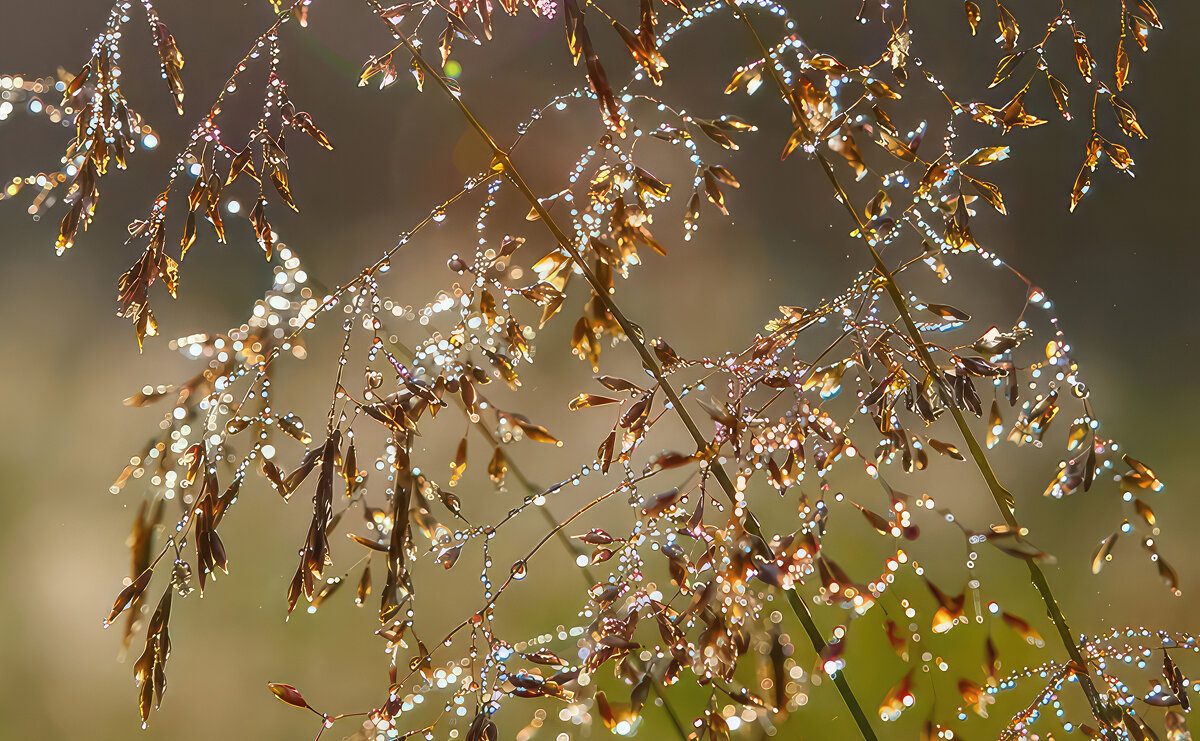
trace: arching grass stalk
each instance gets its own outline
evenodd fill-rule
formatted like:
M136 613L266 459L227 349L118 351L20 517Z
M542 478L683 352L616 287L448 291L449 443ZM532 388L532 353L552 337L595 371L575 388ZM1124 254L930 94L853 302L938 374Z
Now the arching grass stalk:
M564 252L570 256L606 309L613 317L638 353L646 370L654 377L699 450L708 449L708 442L676 391L663 372L640 327L625 316L572 241L555 221L520 174L507 151L500 146L462 100L460 95L449 87L441 73L428 63L406 35L381 17L391 33L409 53L420 68L456 106L472 128L493 153L493 168L501 171L522 194ZM744 528L754 537L765 540L760 526L744 500L737 492L730 477L716 461L709 461L710 470L737 513L744 514ZM847 681L844 670L833 674L833 681L850 712L863 738L868 741L877 739L866 714ZM807 606L794 589L784 590L789 605L800 621L815 651L820 654L828 647ZM383 10L374 0L365 0L378 14Z
M814 153L832 187L836 197L843 205L858 228L859 238L869 250L876 271L882 278L886 292L902 320L906 332L912 342L923 370L943 391L947 391L944 382L913 319L893 274L887 267L876 248L867 237L867 228L837 178L829 162L821 152ZM1109 725L1104 701L1095 686L1065 617L1042 570L1034 558L1025 557L1032 583L1045 605L1047 612L1076 668L1076 675L1106 739L1117 741ZM1008 527L1017 533L1022 532L1015 514L1014 500L1010 492L1000 483L983 450L961 411L955 404L947 405L973 460ZM804 126L805 116L796 98L783 79L772 56L765 46L751 22L733 0L724 0L747 28L763 58L772 81L791 108L798 125Z

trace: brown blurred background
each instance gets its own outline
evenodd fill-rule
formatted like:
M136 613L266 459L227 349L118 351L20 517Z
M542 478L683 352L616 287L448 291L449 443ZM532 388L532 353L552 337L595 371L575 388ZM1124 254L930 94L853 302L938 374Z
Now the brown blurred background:
M186 56L187 114L179 119L171 110L138 8L124 40L127 95L162 133L163 146L134 156L129 170L105 178L97 220L66 256L52 250L61 207L36 223L24 213L27 198L0 202L3 443L0 447L0 570L5 576L0 628L0 739L128 738L139 733L130 665L118 663L119 636L99 627L129 565L123 542L138 502L138 487L111 496L108 485L152 431L160 412L122 407L121 400L147 383L172 383L195 370L157 338L139 356L129 323L114 316L115 280L135 255L123 242L125 222L144 214L187 130L272 13L267 1L198 3L163 0L157 6ZM1200 266L1190 208L1195 189L1194 3L1159 3L1168 30L1152 34L1150 54L1134 52L1131 99L1151 140L1134 144L1136 182L1102 166L1091 193L1072 216L1065 206L1087 131L1061 122L1047 96L1035 103L1047 126L1008 137L1015 159L992 168L1010 206L1008 218L980 217L976 234L1049 293L1080 360L1105 432L1154 468L1168 489L1151 500L1163 525L1162 553L1181 573L1183 597L1171 597L1134 543L1123 543L1117 560L1096 578L1087 573L1090 553L1121 516L1112 486L1062 502L1041 499L1056 453L1023 460L1003 452L999 465L1037 542L1060 557L1051 577L1077 632L1130 623L1198 629L1196 420L1200 405L1194 378L1200 352L1195 282ZM778 162L787 116L765 89L751 99L720 95L733 67L751 57L745 37L717 19L669 47L666 98L708 116L735 112L763 127L723 159L745 185L730 198L731 220L706 212L698 239L685 245L667 224L669 258L650 257L618 294L628 314L693 358L746 343L781 304L811 305L838 292L866 263L816 167L798 157ZM293 190L303 213L276 221L284 241L304 257L311 273L328 285L345 281L489 159L452 107L434 91L419 96L406 79L385 91L356 85L365 57L391 47L364 8L316 1L307 31L293 24L283 32L283 74L297 107L309 111L338 147L332 155L298 140L293 150ZM323 707L357 709L376 703L387 681L371 615L353 610L347 593L313 617L299 613L285 624L283 594L305 523L302 502L287 509L255 481L223 530L232 568L205 596L177 602L168 694L144 739L308 738L313 720L270 699L266 681L292 682ZM524 14L497 22L497 40L480 50L459 45L465 98L502 142L536 105L583 80L566 55L560 19L540 22ZM157 313L166 338L237 325L270 276L242 222L228 246L215 245L207 234L188 256L179 300L171 303L156 286ZM0 74L42 75L79 68L108 8L103 2L5 3ZM984 38L969 39L959 1L940 1L919 9L917 52L952 85L979 92L989 80L996 53ZM520 407L554 430L574 429L564 403L588 384L589 370L566 354L567 321L539 338L545 345ZM391 291L408 303L425 304L429 285L450 285L445 258L466 246L473 217L464 209L393 262ZM600 133L590 101L552 119L516 152L538 189L553 193L578 147ZM16 113L0 125L0 178L54 167L68 131ZM803 36L836 54L859 59L879 38L853 35L855 2L827 2L795 9ZM313 358L283 370L284 397L317 419L327 396L333 334L316 331ZM579 603L578 576L546 575L514 614L554 612L569 620ZM970 272L981 284L955 287L959 294L982 291L999 324L1024 297L1021 285L996 273ZM514 453L542 481L570 471L595 443L587 440L552 453L529 447ZM899 663L857 664L864 697L877 697L898 678ZM1011 563L996 583L1031 620L1039 613ZM596 28L612 79L623 80L628 58L607 28ZM819 726L842 712L827 686L801 715ZM1030 35L1040 33L1041 3L1012 3ZM446 618L464 615L478 594L446 592ZM258 78L252 73L230 109L257 108ZM628 347L606 351L605 371L630 370ZM958 469L949 487L979 487L976 478ZM911 723L881 730L910 738ZM506 711L514 733L526 711ZM946 558L961 559L961 544L951 540ZM1096 46L1101 64L1109 64L1110 46ZM1115 2L1098 27L1115 23ZM494 496L475 479L478 496ZM644 735L663 729L653 718Z

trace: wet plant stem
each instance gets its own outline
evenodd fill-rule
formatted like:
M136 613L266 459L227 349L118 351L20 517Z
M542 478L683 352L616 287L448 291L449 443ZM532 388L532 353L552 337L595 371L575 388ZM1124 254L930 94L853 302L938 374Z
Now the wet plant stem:
M493 153L493 169L499 169L522 194L553 236L561 249L570 256L605 308L613 317L638 353L646 370L653 376L701 453L707 456L709 443L684 405L679 395L667 378L647 344L641 328L625 316L572 241L555 221L520 174L507 151L500 147L455 91L451 89L440 72L431 66L403 32L381 17L393 35L404 47L427 78L432 78ZM711 460L709 466L718 483L734 507L744 513L744 526L747 532L766 543L761 528L719 461ZM853 693L843 671L833 674L833 680L864 739L873 741L877 738L862 707ZM819 656L827 645L804 600L793 590L784 590L789 605L800 621ZM374 0L366 0L378 13L381 9Z
M945 395L944 381L914 321L892 272L887 268L874 244L867 237L867 229L837 178L829 162L821 152L814 153L839 200L857 226L860 239L869 251L876 271L882 278L886 292L902 320L906 332L912 341L923 370ZM1104 719L1108 717L1103 700L1091 679L1086 662L1041 568L1033 558L1025 558L1033 585L1044 603L1048 614L1076 668L1076 675L1106 739L1116 741L1112 730ZM976 437L959 408L952 403L947 403L948 408L972 457L1008 527L1019 534L1023 532L1015 515L1014 499L999 481ZM725 1L748 29L763 57L764 65L778 90L791 107L797 126L806 126L803 110L781 75L774 60L749 19L732 0Z

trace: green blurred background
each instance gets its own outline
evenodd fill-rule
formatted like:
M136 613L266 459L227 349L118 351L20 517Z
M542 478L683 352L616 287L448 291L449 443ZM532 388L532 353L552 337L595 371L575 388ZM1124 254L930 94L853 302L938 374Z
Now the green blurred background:
M3 430L0 452L0 566L6 578L0 624L0 738L309 738L313 719L270 699L265 682L289 681L321 707L356 710L379 702L387 677L372 615L354 609L345 591L313 617L299 613L285 624L283 595L306 522L303 501L286 507L255 480L222 530L232 567L204 596L176 602L169 691L148 732L139 732L130 663L118 663L119 636L99 627L129 566L123 542L137 505L138 487L111 496L107 487L152 431L160 412L122 406L121 401L147 383L172 383L196 371L157 338L139 356L129 324L113 315L115 280L135 255L123 242L125 222L144 214L188 128L272 13L267 1L192 3L164 0L157 6L186 56L187 116L171 113L143 23L135 16L124 43L127 95L162 133L163 145L103 180L98 218L74 249L59 259L52 248L61 207L37 223L24 214L27 198L0 202ZM1200 341L1195 281L1200 268L1191 209L1195 188L1194 3L1159 3L1168 30L1153 35L1148 56L1135 52L1130 97L1151 140L1134 146L1136 182L1104 168L1074 216L1065 208L1087 131L1062 124L1047 98L1036 103L1049 125L1008 137L1016 157L994 169L1011 216L979 218L975 234L1054 297L1108 435L1155 469L1168 488L1151 500L1163 526L1160 550L1181 574L1183 597L1170 596L1134 542L1123 543L1113 564L1093 578L1086 567L1093 548L1122 516L1111 484L1062 502L1041 498L1058 453L997 457L1035 542L1059 556L1050 576L1076 631L1091 633L1125 623L1184 630L1200 627L1195 451ZM706 116L735 112L762 127L723 161L744 183L730 198L731 220L706 212L698 239L685 245L669 223L656 227L670 257L651 257L617 293L626 312L692 358L745 344L781 304L808 305L835 294L866 264L817 168L797 157L778 162L787 116L765 90L750 99L720 95L732 69L751 57L745 38L719 19L669 47L666 97ZM385 91L355 85L362 62L391 46L364 9L316 1L305 32L293 24L283 32L283 74L298 108L309 111L338 147L332 155L298 141L291 157L300 216L279 216L275 227L324 284L345 282L489 159L452 107L434 92L418 95L406 79ZM530 109L583 79L565 54L560 20L538 22L527 14L497 22L497 40L478 51L460 44L465 98L503 142ZM166 338L236 325L270 278L247 228L239 221L227 246L203 236L184 266L180 300L170 303L156 287L157 313ZM562 319L538 338L544 344L518 408L569 439L580 425L579 442L551 452L528 443L512 453L538 481L570 473L603 434L602 425L566 416L566 400L589 387L590 369L566 355L569 321ZM42 75L80 67L107 8L103 3L47 0L6 5L0 74ZM967 35L959 1L921 6L916 49L948 81L978 92L987 84L996 51ZM469 244L472 218L465 209L394 261L387 288L407 303L424 305L431 285L450 285L445 258ZM556 191L576 149L600 133L591 102L553 118L515 156L540 191ZM16 114L0 125L0 178L53 168L68 131ZM335 335L319 329L309 341L314 356L281 369L281 395L301 413L319 419L327 396ZM537 566L506 618L571 621L582 597L577 575ZM829 2L794 9L803 36L836 54L856 59L879 38L854 35L855 2ZM878 699L903 671L881 637L866 629L852 643L850 670L864 697ZM972 284L951 289L1003 322L1024 297L1021 285L996 273L970 271ZM835 694L825 685L782 737L833 738L852 733ZM996 558L990 585L1049 636L1019 566ZM458 579L422 604L432 615L457 620L478 600L466 555ZM951 585L962 579L960 539L922 539L922 554ZM981 485L969 470L935 463L937 486L979 498ZM614 34L594 29L614 82L629 66ZM508 509L475 470L458 494L486 498L484 509ZM880 729L891 738L912 738L928 706L923 696L901 724ZM606 351L603 371L632 373L629 347ZM1040 657L1010 643L1005 665L1062 655L1053 640ZM231 109L258 105L254 73ZM502 726L510 738L531 711L511 709ZM697 712L705 695L684 691L678 703L685 714ZM994 736L1007 703L969 737ZM1035 3L1012 3L1018 17L1043 18ZM644 736L666 733L660 715L650 711ZM976 653L967 653L963 673L978 674ZM964 505L982 526L989 511ZM528 541L544 526L527 517Z

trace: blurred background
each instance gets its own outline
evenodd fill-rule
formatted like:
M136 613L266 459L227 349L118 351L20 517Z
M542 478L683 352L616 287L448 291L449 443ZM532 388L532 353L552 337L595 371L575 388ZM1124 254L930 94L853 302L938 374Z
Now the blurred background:
M237 326L271 274L244 221L230 226L230 244L217 245L206 230L187 258L178 301L153 288L162 334L139 355L130 323L114 316L115 281L137 254L124 244L125 223L146 213L190 127L273 13L267 1L199 3L164 0L156 5L185 56L186 116L174 115L138 8L123 40L126 94L161 134L161 146L134 155L128 171L106 176L96 222L62 258L52 250L62 206L35 222L23 195L0 203L3 431L0 453L0 568L6 577L0 625L0 738L198 739L227 734L242 738L309 738L314 720L269 698L266 681L291 682L323 709L360 709L378 703L387 678L373 615L355 610L346 591L315 615L285 616L284 594L307 521L302 501L286 507L255 478L222 530L232 574L175 607L169 690L148 731L140 733L130 659L119 661L120 636L100 627L129 567L124 541L139 501L139 485L110 495L112 480L154 431L162 411L121 405L144 385L181 381L199 369L167 348L167 338ZM1150 140L1133 144L1137 181L1102 166L1076 213L1067 214L1068 197L1087 135L1085 122L1063 123L1043 89L1031 105L1049 124L1007 137L1016 155L990 172L1005 194L1010 216L983 215L973 224L977 237L1047 292L1080 361L1105 433L1153 468L1168 487L1150 500L1162 527L1160 550L1180 573L1183 596L1173 598L1132 540L1099 576L1089 574L1089 556L1122 515L1111 483L1061 502L1042 498L1059 452L1017 456L1000 449L996 461L1035 543L1059 557L1050 578L1077 633L1130 624L1184 630L1200 628L1195 420L1200 409L1195 377L1200 351L1195 282L1200 266L1191 213L1197 167L1191 42L1195 5L1160 2L1166 31L1152 33L1150 54L1135 52L1129 94ZM753 57L744 36L720 19L702 25L668 49L667 99L709 118L733 112L761 126L720 158L744 184L728 197L732 218L706 211L698 237L687 244L669 221L655 227L670 256L644 254L645 264L617 289L625 312L691 358L744 346L782 304L810 306L837 294L866 263L818 169L798 155L778 161L789 122L771 94L721 96L733 68ZM418 94L407 79L383 91L356 85L365 58L392 46L365 9L316 1L308 28L284 27L282 73L292 98L335 142L332 154L296 137L290 150L299 216L273 211L274 226L320 282L333 286L351 278L490 159L456 112L435 90ZM456 47L465 99L503 143L533 108L584 79L566 55L561 22L522 15L497 20L497 39L481 48ZM565 314L539 337L542 355L527 377L518 408L573 443L558 449L528 444L512 453L536 481L553 481L573 471L603 435L603 424L567 415L566 402L581 390L596 391L588 368L565 350L571 322ZM6 4L0 75L44 76L81 67L108 6L72 0ZM994 70L993 21L971 40L958 1L921 7L914 48L953 88L982 92ZM472 205L399 253L384 288L418 307L457 278L444 267L450 253L471 250ZM592 102L547 119L514 156L539 192L554 193L578 150L601 133ZM55 169L70 131L17 110L0 123L0 178ZM842 58L861 59L887 38L878 25L859 30L852 17L859 3L831 2L792 8L802 35ZM310 359L281 368L279 395L311 420L323 414L339 339L324 326L309 337ZM971 270L950 291L1001 326L1019 311L1026 289L1003 272ZM570 625L582 597L577 575L546 572L512 605L508 620L551 615ZM861 640L863 656L888 651L889 659L859 663L855 681L865 697L880 697L903 669L876 635ZM1001 561L990 583L1050 638L1020 567ZM832 688L822 686L794 723L850 732ZM458 621L478 599L468 566L462 585L423 603L434 614ZM518 501L497 500L477 461L459 493L501 513ZM625 78L629 56L599 23L593 32L614 84ZM946 582L961 581L961 539L946 537L944 554L925 537L923 559L945 563ZM935 462L937 486L982 497L977 477ZM230 98L230 117L257 110L261 76L250 73L246 90ZM602 372L636 373L628 346L605 351ZM1041 3L1012 3L1030 35L1041 33ZM1062 653L1053 640L1043 652L1021 652L1012 640L1013 662L1039 662ZM911 739L927 706L887 732ZM1095 38L1116 24L1116 3L1097 14ZM656 174L685 188L689 172L666 163ZM683 693L684 714L698 712L706 695ZM524 724L525 710L506 711L509 737ZM518 221L512 226L548 249L543 232ZM1112 43L1092 40L1101 65L1110 64ZM999 710L970 737L995 736ZM664 733L661 718L649 717L643 734ZM988 511L963 505L983 526ZM634 6L612 11L636 23ZM544 524L528 518L531 539Z

